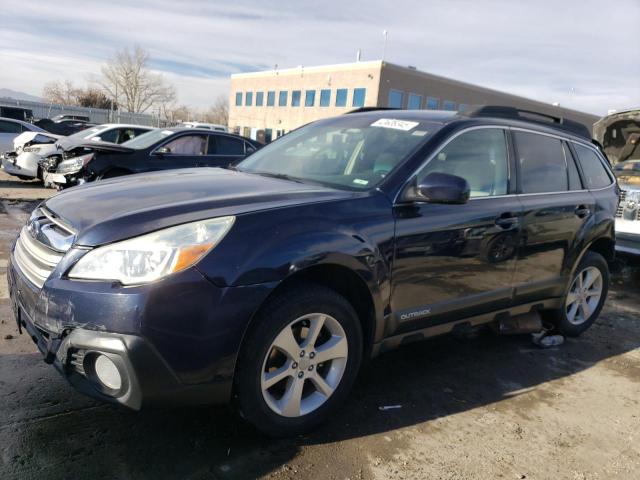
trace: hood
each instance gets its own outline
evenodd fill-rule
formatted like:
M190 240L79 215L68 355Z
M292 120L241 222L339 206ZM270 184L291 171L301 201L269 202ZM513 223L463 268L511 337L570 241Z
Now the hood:
M53 143L61 137L54 134L37 132L31 131L27 131L29 132L24 132L19 135L13 140L14 148L16 150L23 147L29 143L34 144L44 144Z
M594 138L602 145L605 152L610 161L613 165L631 159L640 159L640 109L636 109L623 112L616 113L603 118L594 124Z
M82 139L75 141L67 139L61 139L56 144L58 148L66 152L69 152L76 149L90 149L96 151L121 152L128 153L134 152L136 150L131 148L109 142L97 141Z
M238 215L254 211L345 198L359 194L324 187L271 178L253 174L215 168L194 168L134 175L84 185L67 190L47 200L44 207L77 232L76 245L95 246L129 238L163 228L198 220L228 215Z

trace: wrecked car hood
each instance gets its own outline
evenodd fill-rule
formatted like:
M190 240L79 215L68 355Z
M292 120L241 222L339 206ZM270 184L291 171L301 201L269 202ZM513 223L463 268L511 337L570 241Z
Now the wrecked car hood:
M130 153L135 151L135 149L108 142L86 140L86 139L71 142L63 140L58 141L57 145L58 149L68 153L75 150L86 150L101 151L125 153Z
M217 168L194 168L134 175L89 184L66 190L46 201L44 205L52 213L77 232L75 241L76 245L95 246L121 240L178 224L226 215L235 215L260 210L345 198L356 195L357 193Z
M33 144L46 144L53 143L62 137L54 134L29 131L30 132L24 132L17 136L13 141L14 149L17 151L22 148L28 143Z

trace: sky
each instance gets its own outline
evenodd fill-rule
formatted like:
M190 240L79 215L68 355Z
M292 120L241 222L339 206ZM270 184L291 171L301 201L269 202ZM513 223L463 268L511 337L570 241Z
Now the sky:
M230 74L266 69L354 62L359 48L364 60L378 60L383 56L383 29L388 32L385 60L402 65L414 65L420 70L600 115L611 109L640 108L640 31L640 0L547 0L525 1L503 0L427 0L415 1L351 0L347 1L261 0L208 1L204 0L111 0L103 2L80 0L0 0L0 86L39 96L46 81L69 80L82 87L98 79L101 65L119 49L139 44L151 54L151 66L177 88L179 103L204 110L220 95L229 96Z

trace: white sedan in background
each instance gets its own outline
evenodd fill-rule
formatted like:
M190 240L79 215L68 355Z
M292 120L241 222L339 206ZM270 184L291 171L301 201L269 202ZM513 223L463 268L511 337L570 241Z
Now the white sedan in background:
M2 153L13 148L13 142L16 137L24 132L32 132L47 133L45 130L27 122L10 118L0 117L0 153Z
M3 167L7 173L23 179L43 178L43 174L39 170L39 161L52 155L61 155L64 150L72 148L77 144L89 141L100 141L121 144L155 128L146 126L123 124L104 124L83 130L67 137L62 137L48 133L37 137L31 137L24 133L14 140L14 151L6 153L2 161Z

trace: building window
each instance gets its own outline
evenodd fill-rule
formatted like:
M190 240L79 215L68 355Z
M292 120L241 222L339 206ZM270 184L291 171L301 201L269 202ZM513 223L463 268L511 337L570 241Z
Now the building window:
M455 111L457 107L456 103L452 101L448 100L444 100L443 103L443 108L444 110Z
M278 105L281 106L287 106L288 98L288 91L280 91L279 94L279 100Z
M242 104L242 96L243 98L242 92L237 92L236 94L235 105L237 106L241 106Z
M417 94L411 93L410 92L408 99L408 104L407 108L410 109L421 109L422 107L422 96Z
M255 105L258 106L263 106L264 96L264 92L256 92L256 100Z
M313 107L315 103L315 90L307 90L305 93L305 107Z
M299 107L300 106L301 98L301 91L299 90L296 90L292 91L292 101L291 106L295 107Z
M435 97L427 97L427 109L436 110L439 108L439 99Z
M272 129L268 128L266 129L265 130L265 143L270 143L272 140L273 133Z
M245 106L252 106L253 100L253 92L246 92L245 97Z
M388 102L388 107L393 108L402 108L404 101L404 93L401 91L392 89L389 91Z
M323 107L329 107L330 105L331 90L329 89L322 89L320 93L320 106Z
M366 92L366 88L355 88L353 91L353 95L352 106L355 107L364 107L365 103Z
M347 102L348 89L337 89L336 92L335 106L338 107L342 107L346 106Z
M275 104L275 91L268 91L267 96L267 106L274 106Z

